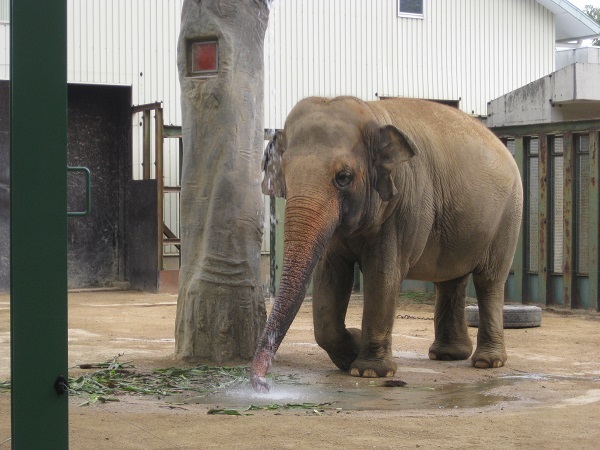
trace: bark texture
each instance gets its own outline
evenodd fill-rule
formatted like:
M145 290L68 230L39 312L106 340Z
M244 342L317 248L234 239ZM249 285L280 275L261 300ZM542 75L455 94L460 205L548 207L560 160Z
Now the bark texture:
M176 320L176 356L186 359L208 359L218 363L234 360L251 358L265 323L266 315L260 275L260 251L263 231L264 209L260 185L260 167L263 143L263 45L269 14L268 2L261 0L185 0L182 11L181 32L178 45L178 67L181 87L183 122L183 168L181 186L181 220L182 260ZM215 78L194 78L187 76L188 42L218 39L219 70Z

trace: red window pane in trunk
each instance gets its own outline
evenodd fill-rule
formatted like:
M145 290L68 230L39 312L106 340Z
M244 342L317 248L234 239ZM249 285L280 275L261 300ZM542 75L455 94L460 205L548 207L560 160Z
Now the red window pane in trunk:
M192 65L191 69L192 73L197 73L216 72L218 69L218 63L217 42L200 42L192 44Z

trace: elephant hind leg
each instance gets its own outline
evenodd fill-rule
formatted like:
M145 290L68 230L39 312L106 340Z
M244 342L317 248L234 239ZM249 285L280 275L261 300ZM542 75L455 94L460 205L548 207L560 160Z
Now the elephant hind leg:
M468 334L464 313L466 290L469 274L457 279L436 283L436 298L434 318L435 332L435 340L429 350L429 358L433 360L463 360L468 359L472 352L472 342Z
M503 318L504 294L504 281L505 277L487 277L485 273L477 274L473 273L473 279L477 295L479 311L479 320L477 340L477 347L472 357L472 365L478 368L495 368L504 366L507 359L504 341Z

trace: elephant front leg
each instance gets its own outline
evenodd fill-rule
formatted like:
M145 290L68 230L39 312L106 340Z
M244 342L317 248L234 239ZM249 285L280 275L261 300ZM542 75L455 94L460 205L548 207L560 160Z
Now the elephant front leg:
M323 348L337 367L342 370L348 371L352 362L357 358L360 348L360 340L361 332L357 329L347 329L345 325L345 318L353 284L354 274L354 262L327 253L321 260L316 268L313 280L313 318L315 338L319 346Z
M392 334L395 316L396 304L396 299L399 293L401 279L399 274L390 274L390 269L380 270L376 267L368 267L364 272L364 278L365 284L361 342L359 355L351 365L350 372L352 376L372 378L393 376L397 369L397 365L393 358L392 351Z

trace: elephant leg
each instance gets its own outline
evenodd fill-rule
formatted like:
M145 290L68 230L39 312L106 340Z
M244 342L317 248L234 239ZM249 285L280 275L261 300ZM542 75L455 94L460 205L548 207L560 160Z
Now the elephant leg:
M472 365L478 368L495 368L504 366L507 359L504 341L503 320L504 290L504 277L489 277L482 273L478 274L473 274L473 278L478 300L479 314L479 320L477 340L477 346L472 358Z
M319 346L324 349L337 367L345 371L349 370L351 364L358 355L360 343L360 329L347 329L345 325L345 318L353 284L354 268L354 262L328 254L321 259L316 268L313 280L313 318L315 338Z
M468 331L464 313L466 290L469 275L460 278L448 281L436 283L436 298L434 318L435 334L435 340L429 350L429 358L433 360L464 360L471 356L473 346Z
M365 285L361 343L359 355L351 366L350 375L370 378L383 377L390 377L394 375L397 369L397 365L393 358L391 345L392 341L392 334L395 316L396 302L399 291L401 277L399 273L394 273L393 265L389 265L386 270L382 270L380 263L369 267L363 272ZM385 273L385 280L381 277Z

